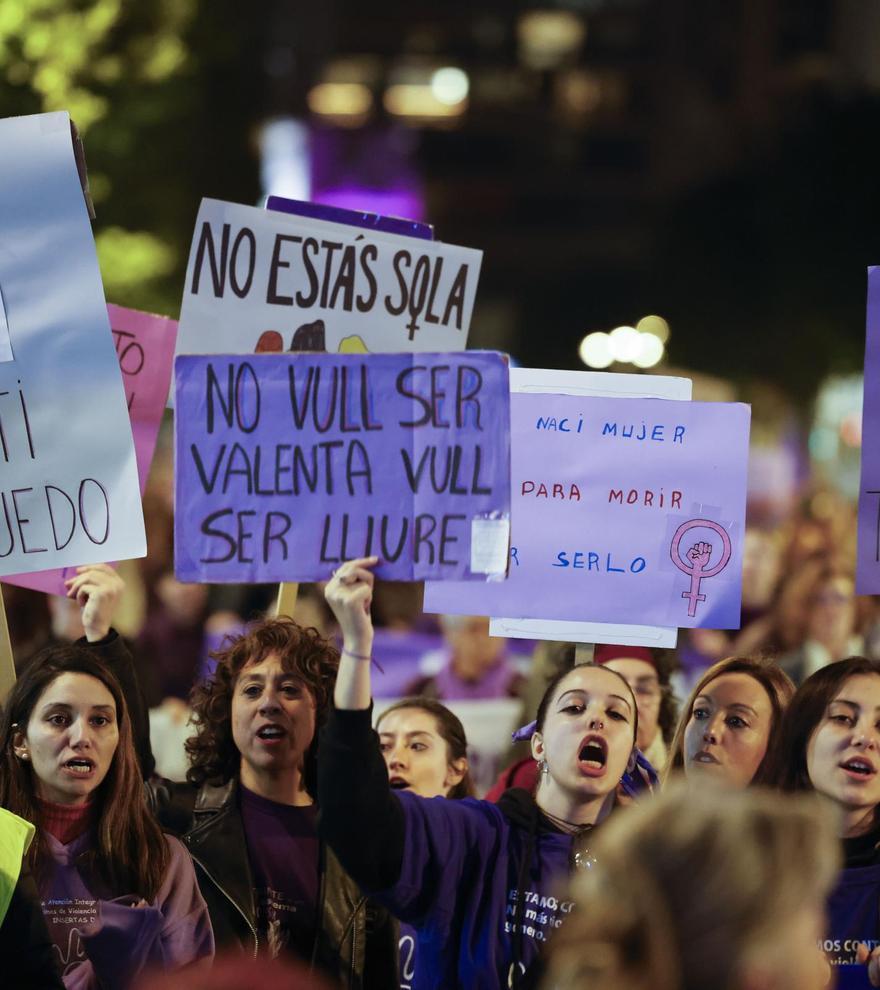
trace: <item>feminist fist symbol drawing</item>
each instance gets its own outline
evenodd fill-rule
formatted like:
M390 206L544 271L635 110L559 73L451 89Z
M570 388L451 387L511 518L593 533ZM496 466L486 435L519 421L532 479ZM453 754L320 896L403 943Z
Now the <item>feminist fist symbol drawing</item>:
M701 582L718 574L728 565L732 550L730 539L726 531L721 525L710 520L700 519L693 519L681 525L674 534L670 549L671 559L677 568L690 576L691 580L689 590L682 593L681 597L689 600L688 613L689 617L695 616L697 603L706 601L706 595L700 593ZM680 543L686 532L697 527L704 527L712 530L720 535L722 542L722 552L720 560L712 567L708 567L713 549L712 544L704 541L697 541L686 553L687 560L682 558Z

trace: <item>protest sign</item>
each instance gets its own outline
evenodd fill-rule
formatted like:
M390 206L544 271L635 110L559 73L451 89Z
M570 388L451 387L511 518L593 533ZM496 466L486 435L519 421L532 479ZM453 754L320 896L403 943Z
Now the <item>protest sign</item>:
M856 591L860 594L880 594L880 267L869 267L868 280L861 459L861 476L858 507L858 535L856 581Z
M510 372L511 393L561 394L585 396L675 399L685 401L691 399L692 385L690 379L656 375L512 368ZM510 639L553 640L583 644L604 643L621 643L659 648L673 648L677 641L677 627L650 626L638 623L615 624L604 622L568 621L553 619L496 616L490 619L490 634ZM519 527L532 525L526 513L528 503L517 504L517 500L512 498L511 543L516 546ZM426 588L426 610L430 610L431 590L429 584Z
M502 585L466 590L456 584L426 587L426 611L673 626L739 627L741 580L741 540L744 526L749 408L740 404L674 402L652 399L620 399L540 394L513 394L511 401L512 441L511 449L514 523L509 580Z
M145 555L146 547L134 448L119 367L114 351L94 244L72 146L70 117L61 112L0 120L0 284L11 359L0 362L0 455L6 474L0 497L0 574L13 574Z
M477 351L444 354L180 356L176 359L175 571L181 581L264 582L326 579L340 561L376 553L380 558L377 576L389 579L485 579L506 570L509 526L509 379L505 356Z
M206 199L201 204L190 252L180 322L178 354L314 351L349 353L392 351L426 352L465 349L482 256L481 251L256 208Z
M168 393L177 328L177 323L172 319L110 304L107 308L117 357L122 376L133 435L141 495L145 489ZM74 574L72 567L4 577L4 582L56 595L66 595L65 579Z

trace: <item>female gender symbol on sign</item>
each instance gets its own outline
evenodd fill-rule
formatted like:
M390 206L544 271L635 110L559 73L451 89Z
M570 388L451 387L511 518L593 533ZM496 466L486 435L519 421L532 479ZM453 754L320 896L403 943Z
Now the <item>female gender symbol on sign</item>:
M693 519L681 525L675 532L670 549L671 558L676 567L691 577L690 589L682 593L682 597L689 600L688 615L692 618L696 612L697 603L706 601L706 594L700 594L701 581L714 576L721 572L729 562L732 549L730 539L726 531L720 524L704 519ZM706 527L718 533L722 539L723 549L720 560L711 568L705 569L710 560L712 548L711 544L704 542L698 542L687 552L688 562L682 559L680 549L681 540L685 533L696 527Z

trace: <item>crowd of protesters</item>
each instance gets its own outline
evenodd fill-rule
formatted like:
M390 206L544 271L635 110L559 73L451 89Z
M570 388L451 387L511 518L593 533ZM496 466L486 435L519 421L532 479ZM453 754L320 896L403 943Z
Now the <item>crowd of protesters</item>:
M27 988L274 987L319 988L615 988L791 990L880 986L880 616L873 600L855 596L851 514L802 515L783 528L747 532L742 627L737 633L692 629L674 652L602 644L588 657L569 644L537 643L531 663L521 663L480 617L423 616L413 587L374 582L375 557L345 562L320 586L302 588L293 617L274 617L275 587L219 588L180 584L173 577L169 475L160 456L145 503L151 555L142 562L84 567L69 573L67 600L4 586L19 676L0 717L0 931L8 986ZM494 787L478 796L464 726L445 703L519 698L522 724ZM427 662L414 655L396 702L374 707L377 637L394 633L426 645Z

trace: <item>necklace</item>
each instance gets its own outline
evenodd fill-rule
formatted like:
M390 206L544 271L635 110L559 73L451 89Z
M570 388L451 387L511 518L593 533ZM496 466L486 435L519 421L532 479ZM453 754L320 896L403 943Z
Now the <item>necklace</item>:
M594 827L592 823L584 824L570 821L554 815L541 808L541 814L546 818L561 831L570 835L580 836L590 831Z
M596 865L597 861L595 856L588 847L587 837L595 826L591 823L587 824L573 822L551 814L545 810L541 809L541 814L561 831L573 837L572 852L572 865L575 870L581 871L590 870Z

